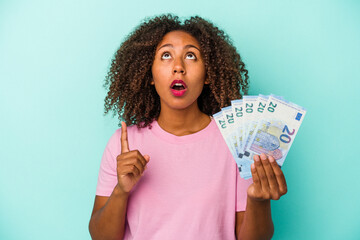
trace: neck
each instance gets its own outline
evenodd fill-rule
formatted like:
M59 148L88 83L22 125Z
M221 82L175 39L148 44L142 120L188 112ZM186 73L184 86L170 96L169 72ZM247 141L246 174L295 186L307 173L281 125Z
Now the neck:
M171 109L166 107L162 105L161 108L160 114L157 121L160 127L164 130L174 135L178 136L182 136L195 133L205 128L209 124L211 120L209 116L200 111L196 103L194 105L188 108L184 109Z

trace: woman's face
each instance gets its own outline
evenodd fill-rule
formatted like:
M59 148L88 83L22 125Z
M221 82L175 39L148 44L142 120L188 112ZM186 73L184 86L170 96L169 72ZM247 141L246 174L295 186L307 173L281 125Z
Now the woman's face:
M200 46L197 40L189 34L183 31L173 31L166 34L158 45L156 50L155 57L152 67L153 83L160 98L162 110L167 107L174 109L185 109L195 104L197 105L197 99L201 94L205 81L205 68L203 59L200 52Z

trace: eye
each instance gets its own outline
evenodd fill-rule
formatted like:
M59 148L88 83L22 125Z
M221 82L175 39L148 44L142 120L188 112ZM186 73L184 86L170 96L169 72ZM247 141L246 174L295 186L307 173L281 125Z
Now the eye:
M171 57L170 53L166 52L164 52L161 57L161 59L170 59Z
M194 53L190 52L186 54L186 59L191 59L196 60L197 59Z

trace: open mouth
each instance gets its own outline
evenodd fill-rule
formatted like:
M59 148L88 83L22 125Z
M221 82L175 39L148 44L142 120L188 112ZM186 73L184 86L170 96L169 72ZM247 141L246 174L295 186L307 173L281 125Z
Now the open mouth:
M175 83L171 88L178 91L183 90L185 89L184 85L180 83Z
M187 87L184 81L180 80L174 80L171 84L170 88L175 90L180 91L186 89Z
M171 88L171 92L172 92L174 96L179 97L180 97L185 94L186 90L187 92L187 87L184 81L180 80L174 80L171 85L170 88Z

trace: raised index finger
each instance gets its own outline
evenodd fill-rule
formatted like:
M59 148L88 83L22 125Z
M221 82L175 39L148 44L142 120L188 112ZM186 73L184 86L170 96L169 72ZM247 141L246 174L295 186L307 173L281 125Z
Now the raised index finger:
M130 151L129 149L127 133L127 127L125 122L122 122L121 125L122 126L121 129L121 153L125 153Z

